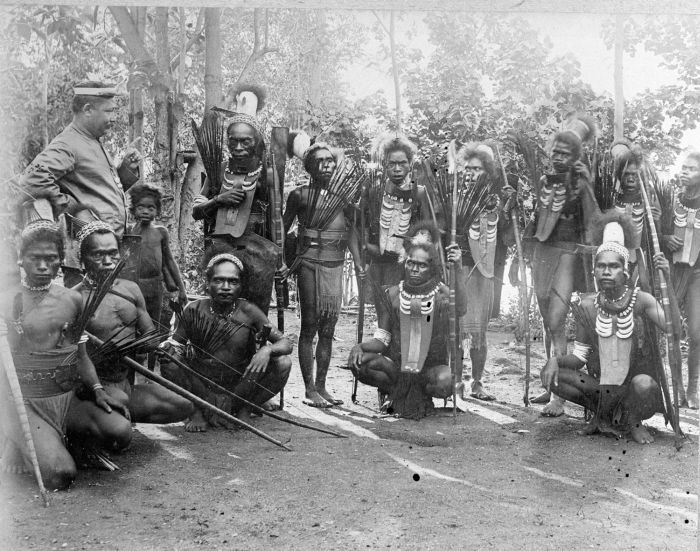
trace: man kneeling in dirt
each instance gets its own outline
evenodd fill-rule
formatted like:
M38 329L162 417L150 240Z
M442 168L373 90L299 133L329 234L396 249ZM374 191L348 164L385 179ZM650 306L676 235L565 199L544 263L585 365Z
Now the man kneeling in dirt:
M91 348L91 353L100 381L110 395L128 406L133 422L165 424L184 420L192 413L194 407L190 401L157 384L132 384L129 379L129 369L119 359L124 353L111 354L104 358L99 358L99 349ZM122 347L138 338L155 333L153 323L146 309L145 300L137 284L129 280L116 278L87 326L87 331L102 340ZM83 282L73 288L83 294L83 300L87 301L92 289L105 280L106 276L114 270L120 259L119 245L115 234L108 225L99 220L88 224L78 233L79 253L86 272ZM154 345L151 340L148 348L139 351L146 352Z
M104 391L87 354L80 321L83 306L79 293L53 283L63 259L63 239L58 226L51 221L44 220L28 225L20 236L20 263L25 273L21 289L12 289L2 296L3 327L7 321L9 341L43 481L49 490L67 488L76 476L76 462L66 447L67 439L84 438L111 450L124 449L131 441L131 428L126 408ZM4 373L0 369L0 445L2 456L2 471L23 472L31 466L29 453L20 429L21 422L15 409ZM78 399L75 390L82 382L89 390L85 400Z
M258 307L241 297L245 281L246 271L240 259L233 254L225 253L213 257L207 266L206 273L209 297L192 302L178 315L174 335L161 346L163 350L189 366L200 376L162 358L161 369L164 376L223 410L241 418L250 416L250 409L239 398L262 406L284 387L290 374L292 344L282 333L272 328L268 319ZM208 426L229 426L226 422L215 415L196 409L184 429L193 432L205 431ZM207 384L207 378L230 392L225 393ZM261 341L262 346L256 350L256 341ZM263 407L275 408L270 404Z
M376 387L391 399L386 411L410 418L422 418L433 410L432 397L446 398L452 395L452 373L448 364L449 306L449 288L441 281L439 259L436 244L440 236L434 227L420 224L405 245L404 280L397 285L389 287L383 292L377 288L377 304L378 328L372 339L353 347L348 361L349 367L360 382ZM456 289L456 317L466 313L466 278L458 277ZM456 265L458 273L462 270L461 251L457 244L447 247L447 261ZM461 370L461 357L456 363ZM461 382L461 372L456 379Z
M618 438L628 437L641 444L653 443L654 439L642 422L657 412L665 412L662 396L657 380L659 368L663 370L653 326L662 329L666 326L663 309L653 296L635 287L628 287L629 267L629 231L623 232L623 226L631 229L631 223L623 216L617 215L617 220L604 224L604 217L596 226L605 228L603 242L596 251L594 271L598 292L584 296L579 304L571 304L577 324L576 338L572 354L550 358L541 373L542 385L558 396L583 406L594 412L594 417L583 433L590 434L597 432L612 434ZM662 253L657 253L653 259L656 268L669 276L669 264ZM585 364L588 368L589 374L579 371ZM675 312L676 321L680 323L680 316Z

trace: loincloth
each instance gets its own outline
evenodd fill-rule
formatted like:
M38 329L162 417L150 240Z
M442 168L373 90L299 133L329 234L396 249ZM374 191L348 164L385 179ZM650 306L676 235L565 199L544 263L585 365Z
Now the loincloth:
M470 335L474 338L473 345L476 345L485 334L488 323L493 309L494 293L494 279L485 277L476 269L470 270L468 266L461 272L466 279L467 309L465 314L460 317L459 324L463 339Z
M75 397L75 392L72 390L63 394L42 398L25 398L24 403L64 438L65 438L67 426L67 416L72 402Z
M579 245L575 243L565 242L560 242L544 243L536 242L534 248L532 259L532 271L534 288L537 297L549 296L552 288L559 264L560 258L565 255L571 255L576 258L573 276L574 282L573 290L586 291L586 285L583 262L581 257L577 253Z
M343 261L336 265L332 263L324 263L301 259L299 272L297 277L300 279L313 278L313 286L302 284L298 288L300 302L315 304L316 315L339 315L342 302L343 272ZM312 296L308 296L308 290L311 286L315 291Z
M427 380L426 373L432 368L424 365L420 373L414 374L402 373L398 366L400 365L400 360L385 357L386 361L391 361L396 373L396 383L392 388L388 398L390 402L387 412L402 417L416 420L427 416L431 414L434 408L432 397L426 392Z

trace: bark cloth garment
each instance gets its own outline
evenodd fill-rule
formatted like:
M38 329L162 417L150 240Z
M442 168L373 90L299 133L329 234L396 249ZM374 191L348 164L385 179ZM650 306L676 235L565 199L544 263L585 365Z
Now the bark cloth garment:
M47 351L25 352L18 350L12 350L13 358L25 405L53 428L65 439L66 418L71 403L75 396L74 388L80 383L77 371L77 345L71 345L66 347Z
M309 285L298 285L299 302L315 304L315 310L318 316L337 316L340 312L342 301L343 268L348 241L348 232L343 230L328 230L320 231L314 229L299 227L298 252L296 262L298 266L298 278L314 277L314 295L309 296Z
M100 141L71 123L36 157L21 176L19 185L30 197L37 199L46 198L50 200L56 213L76 204L84 204L101 220L109 224L120 239L124 232L127 218L127 203L123 187L128 188L140 178L124 165L118 169ZM73 234L69 233L67 224L63 224L65 245L65 266L80 270L80 264L77 257L77 244Z
M597 305L595 292L583 296L580 305L584 320L577 320L577 337L574 347L574 354L587 364L587 371L598 380L600 385L596 398L590 403L582 404L596 412L596 416L602 424L602 428L614 427L615 432L625 432L629 430L629 411L625 409L624 404L632 379L638 375L646 375L657 381L657 366L661 361L658 349L652 341L656 334L649 321L644 316L634 313L634 306L639 288L629 291L628 301L618 313L611 313ZM658 387L656 398L659 412L664 413L662 391Z
M407 332L404 326L407 320L405 299L402 316L401 291L400 286L394 286L385 290L388 300L379 302L379 308L387 308L391 303L391 311L387 314L391 320L391 340L386 355L393 362L398 374L398 382L390 394L391 410L402 417L417 419L429 415L433 408L432 397L426 392L427 374L430 369L437 366L448 365L449 335L449 291L445 285L440 283L434 296L424 301L422 317L432 319L429 323L423 323L421 329L426 330L430 324L430 337L427 341L421 338L421 344L428 343L428 351L421 350L422 364L418 373L410 373L403 369L402 348L410 347L413 342L403 343L402 338ZM429 293L436 285L436 281L432 280L420 289L409 289L410 294L416 295L422 291ZM427 309L432 309L428 315ZM464 313L458 310L458 315ZM408 333L413 334L409 328ZM429 307L428 302L432 303Z
M684 303L689 286L700 279L700 264L698 260L700 253L700 198L692 202L683 201L680 197L676 196L674 200L673 234L683 241L683 246L678 250L672 253L672 278L674 290L680 304Z
M217 351L205 346L200 348L193 345L179 320L175 321L175 330L170 342L174 342L184 356L184 359L191 368L205 377L232 392L240 382L242 375L249 364L256 351L255 335L257 330L252 326L216 316L221 322L233 326L235 331L243 330L248 332L244 348L241 352L239 361L234 364L227 364L215 358ZM173 381L189 390L227 413L232 413L232 402L231 397L218 391L197 378L183 373L182 377L174 376ZM202 315L209 317L215 315L210 311L211 299L206 298L189 303L186 309L193 309ZM206 420L212 425L229 427L228 422L208 410L202 412ZM228 347L230 343L224 343L222 347ZM173 368L176 373L178 368Z

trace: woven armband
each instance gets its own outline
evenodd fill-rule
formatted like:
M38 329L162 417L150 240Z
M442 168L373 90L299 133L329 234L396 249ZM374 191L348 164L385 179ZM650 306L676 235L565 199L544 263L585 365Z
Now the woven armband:
M390 332L382 329L378 328L375 332L373 336L376 339L386 346L388 347L392 340L392 336Z
M575 340L572 352L573 355L584 363L587 363L591 350L591 346L580 342Z
M86 332L83 332L80 337L78 341L78 344L84 344L88 342L89 338Z

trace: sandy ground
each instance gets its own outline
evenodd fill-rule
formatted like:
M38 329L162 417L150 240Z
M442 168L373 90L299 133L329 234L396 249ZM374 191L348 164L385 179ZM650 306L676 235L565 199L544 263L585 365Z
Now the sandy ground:
M359 386L359 404L350 404L351 373L341 368L354 341L355 316L341 317L328 388L347 404L324 412L302 405L303 388L296 360L286 395L285 414L337 430L348 438L335 438L267 418L253 420L255 425L294 449L289 453L247 432L218 430L202 434L185 434L182 425L136 426L132 448L113 459L121 466L120 472L82 471L69 491L53 493L50 508L43 507L30 476L1 478L0 549L160 550L219 549L460 549L535 550L586 549L685 550L697 547L698 440L695 436L677 452L671 432L655 419L657 442L649 447L601 436L577 435L583 424L581 407L567 407L567 416L548 420L539 415L540 406L523 407L524 355L505 333L491 333L485 386L498 396L498 403L458 402L465 411L454 420L450 408L419 422L378 416L375 389ZM534 346L531 395L540 391L541 346ZM683 427L697 436L698 413L682 409ZM293 312L287 312L288 333L296 334L299 322Z

